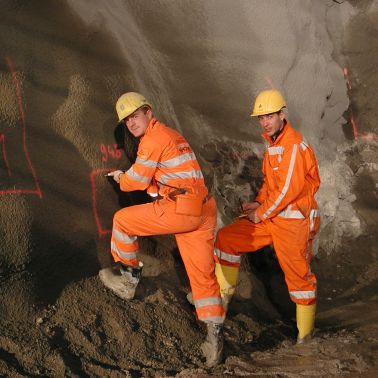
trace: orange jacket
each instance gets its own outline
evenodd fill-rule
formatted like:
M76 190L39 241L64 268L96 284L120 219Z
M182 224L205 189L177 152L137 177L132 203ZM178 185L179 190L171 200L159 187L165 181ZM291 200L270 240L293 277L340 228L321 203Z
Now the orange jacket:
M203 175L195 155L189 144L182 135L153 118L150 122L145 133L142 137L139 144L136 161L131 167L120 179L120 187L122 191L147 190L151 195L154 191L154 187L158 189L160 195L164 196L170 191L175 190L170 187L185 188L191 188L199 191L206 196L207 192Z
M263 169L264 179L263 184L256 198L260 205L255 212L263 221L277 216L285 218L300 219L311 217L318 216L317 205L314 196L320 185L320 180L317 161L311 146L305 141L300 133L292 128L291 123L286 123L283 130L274 142L265 132L262 136L268 141L269 145L265 152L263 162Z

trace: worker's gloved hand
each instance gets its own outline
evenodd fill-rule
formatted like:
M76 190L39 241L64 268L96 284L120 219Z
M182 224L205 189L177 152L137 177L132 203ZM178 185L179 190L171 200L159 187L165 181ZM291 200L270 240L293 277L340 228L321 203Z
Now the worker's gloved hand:
M114 181L116 181L118 184L120 181L120 177L123 173L124 175L124 171L120 170L115 170L117 171L110 172L106 175L109 176L113 177Z
M255 210L251 210L253 211L248 212L248 219L252 222L256 224L261 222L261 220L258 215L257 215Z

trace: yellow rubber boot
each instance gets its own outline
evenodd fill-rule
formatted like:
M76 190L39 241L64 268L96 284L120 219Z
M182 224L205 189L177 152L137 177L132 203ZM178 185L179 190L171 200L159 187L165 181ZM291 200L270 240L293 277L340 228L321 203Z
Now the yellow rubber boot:
M316 308L316 304L309 305L305 305L297 304L296 307L296 318L297 322L298 334L297 343L300 344L311 338L311 335L314 328Z
M220 292L222 299L223 304L225 311L227 311L229 303L235 291L236 287L237 279L238 277L239 267L226 266L216 263L215 270L215 274L220 287Z

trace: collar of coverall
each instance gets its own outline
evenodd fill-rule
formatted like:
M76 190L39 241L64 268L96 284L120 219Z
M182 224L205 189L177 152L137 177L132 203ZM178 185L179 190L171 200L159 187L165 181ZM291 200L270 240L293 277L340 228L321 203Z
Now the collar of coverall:
M147 127L145 132L142 137L143 139L143 136L148 135L151 131L155 123L159 122L158 121L157 119L153 117L150 121Z

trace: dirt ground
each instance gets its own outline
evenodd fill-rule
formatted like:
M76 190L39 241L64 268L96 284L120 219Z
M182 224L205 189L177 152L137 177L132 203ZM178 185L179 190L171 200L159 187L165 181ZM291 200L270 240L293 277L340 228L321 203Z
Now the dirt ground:
M305 346L296 346L295 308L289 299L279 266L270 247L245 257L237 294L231 304L225 325L225 358L222 364L211 370L204 367L199 348L205 337L205 326L195 319L193 307L186 301L189 284L173 237L165 236L142 239L142 260L146 263L143 278L133 301L122 301L103 287L97 275L100 265L94 250L107 250L108 236L86 246L83 233L94 232L87 215L90 210L89 192L79 194L84 211L76 221L69 218L71 193L67 192L67 207L62 209L58 220L67 226L53 225L51 235L42 233L43 224L33 224L32 229L39 237L25 249L38 249L43 257L55 261L53 274L45 261L34 263L32 258L8 261L9 248L3 252L0 268L0 376L9 377L232 377L287 377L310 376L376 377L378 373L378 270L377 251L378 237L376 227L378 220L377 171L378 143L371 140L353 140L352 125L347 122L344 132L349 143L344 154L355 176L356 211L364 223L364 233L356 239L345 240L339 253L331 255L321 249L314 258L313 267L319 282L319 298L315 337ZM377 133L376 112L377 95L373 84L377 79L375 63L378 59L377 30L378 14L375 19L364 17L364 10L371 2L351 2L359 11L350 26L343 52L349 64L352 84L351 107L345 116L349 119L352 112L362 133ZM58 105L56 100L43 96L28 103L30 107L46 117L30 116L29 121L41 122L41 128L34 132L41 138L37 145L44 147L44 138L52 145L63 144L61 155L65 166L79 165L78 170L89 170L85 162L76 162L77 155L56 135L42 134L42 127L53 112L44 113L45 99L54 110ZM24 91L35 94L39 90L58 96L66 96L67 72L62 69L60 81L52 74L54 85L46 89L49 77L27 84ZM54 36L40 32L45 41L46 60L36 62L62 68L67 66L48 58L48 40ZM53 171L54 150L40 149L51 165L45 168L45 176ZM56 221L48 214L55 204L55 197L47 194L46 223ZM77 53L85 55L85 36L75 40ZM59 174L71 182L78 181L68 168ZM122 65L114 55L111 68L119 73ZM19 9L8 2L7 15L15 15ZM3 31L15 21L10 17L4 17ZM105 97L99 107L112 107L110 99ZM68 245L64 236L74 233L74 243ZM101 59L92 67L94 72L101 69ZM66 8L61 7L61 18L67 17ZM73 58L67 53L68 66L73 65ZM48 190L52 193L60 190L58 184ZM13 221L0 216L0 224ZM41 26L51 21L41 16ZM72 26L79 36L80 27L76 24ZM80 181L71 189L80 191ZM38 209L36 198L30 206ZM68 41L61 39L59 44L64 47ZM98 58L102 51L91 52ZM7 71L4 63L0 75ZM18 213L25 208L17 204ZM25 27L24 34L34 31ZM61 29L70 27L62 22ZM23 8L31 6L21 2ZM59 251L67 252L64 258Z

